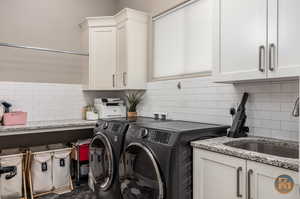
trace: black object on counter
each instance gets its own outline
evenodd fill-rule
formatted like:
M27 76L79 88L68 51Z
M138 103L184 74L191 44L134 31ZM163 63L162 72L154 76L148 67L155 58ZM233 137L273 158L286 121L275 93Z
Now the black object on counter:
M228 137L238 138L239 137L247 137L247 133L249 132L249 128L247 127L245 127L246 120L247 118L246 113L246 109L245 107L249 94L244 92L242 100L234 117L234 119L231 127L228 134Z
M235 108L232 107L230 110L230 115L232 115L232 118L236 113L236 112Z
M2 102L2 104L5 108L5 113L6 113L10 112L10 108L12 105L10 103L6 102Z

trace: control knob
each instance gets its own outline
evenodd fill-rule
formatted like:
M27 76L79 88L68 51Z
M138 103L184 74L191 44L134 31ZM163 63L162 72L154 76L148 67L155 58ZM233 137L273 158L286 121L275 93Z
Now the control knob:
M103 129L107 129L109 125L108 122L105 122L103 125Z
M141 138L145 139L146 138L149 136L149 133L148 129L142 129L140 133Z

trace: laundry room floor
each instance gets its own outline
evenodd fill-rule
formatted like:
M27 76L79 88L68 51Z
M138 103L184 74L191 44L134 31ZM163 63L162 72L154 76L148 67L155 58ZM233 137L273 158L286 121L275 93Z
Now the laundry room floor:
M96 197L93 193L89 188L88 185L85 184L75 188L74 189L72 192L60 195L55 194L51 194L37 198L38 199L96 199Z

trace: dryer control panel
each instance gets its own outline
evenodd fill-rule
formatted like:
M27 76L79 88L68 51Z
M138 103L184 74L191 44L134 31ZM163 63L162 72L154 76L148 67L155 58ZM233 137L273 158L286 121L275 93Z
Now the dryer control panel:
M168 144L170 140L171 134L171 133L164 132L160 131L157 131L153 130L152 132L151 130L150 139L152 141L157 142L165 144Z

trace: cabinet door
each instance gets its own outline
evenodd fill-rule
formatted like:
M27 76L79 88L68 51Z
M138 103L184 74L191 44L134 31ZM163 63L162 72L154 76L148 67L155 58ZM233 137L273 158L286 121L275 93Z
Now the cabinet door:
M248 198L255 199L300 199L299 188L299 184L298 173L288 170L262 164L250 161L247 161L248 176L248 180L247 180L249 184L247 185L248 189ZM293 189L290 193L286 194L279 193L275 188L275 180L282 175L288 175L294 180L295 184ZM249 190L250 187L250 192Z
M119 88L126 88L127 84L128 77L127 74L127 69L128 59L127 61L128 56L127 51L128 51L127 44L127 32L126 23L124 23L117 26L117 66L118 82L117 84Z
M246 165L246 161L244 160L207 151L198 149L194 149L193 160L193 199L243 199L247 197L245 197Z
M233 81L257 79L266 79L266 61L267 51L266 47L267 43L267 0L228 0L224 1L220 0L216 0L216 10L215 14L219 14L215 19L215 38L220 41L215 43L215 55L214 59L217 60L215 64L216 68L214 70L215 81L219 82L224 81Z
M115 83L116 77L115 78L116 66L116 29L113 27L107 27L103 28L92 28L90 34L90 53L91 51L90 58L91 69L90 72L91 84L92 89L111 89L115 87Z
M299 51L300 43L300 28L299 24L300 14L299 10L300 6L300 0L269 0L269 62L268 64L269 68L268 77L272 78L273 77L294 77L300 75L300 55Z
M148 33L148 25L146 19L143 23L134 21L128 21L126 25L127 29L127 50L128 48L127 55L127 68L126 83L127 89L146 89L147 75L147 53L148 45L147 47L148 36L147 31Z

